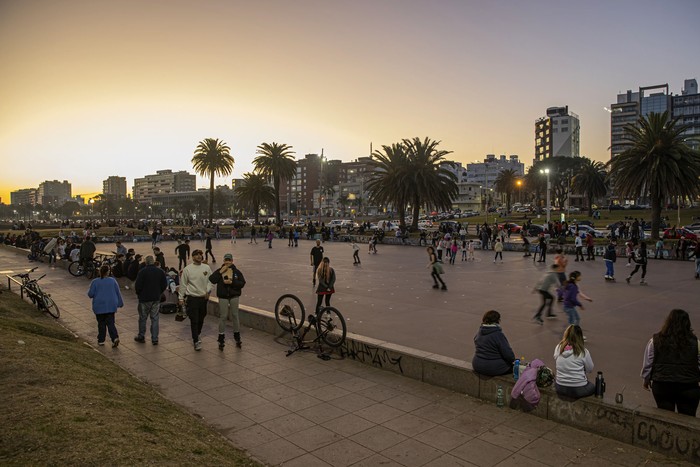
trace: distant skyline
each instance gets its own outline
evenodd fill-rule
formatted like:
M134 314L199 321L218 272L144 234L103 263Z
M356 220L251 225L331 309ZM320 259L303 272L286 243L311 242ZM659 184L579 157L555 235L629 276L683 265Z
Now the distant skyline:
M291 144L298 158L323 151L328 158L349 161L369 154L370 142L376 149L415 136L441 140L440 148L454 152L447 157L465 164L483 159L488 154L516 154L528 166L534 156L534 122L552 106L568 106L581 120L581 155L605 162L609 159L609 114L604 110L628 89L668 83L672 93L679 94L685 79L700 78L694 52L699 40L700 1L592 0L585 2L494 0L488 2L460 0L247 1L225 0L119 0L8 0L0 1L0 156L3 162L0 191L3 203L10 203L10 191L38 186L44 180L69 180L75 194L100 193L103 180L112 175L126 176L129 192L135 179L165 169L193 171L190 161L198 141L209 137L223 139L230 147L235 160L233 176L215 180L223 185L251 170L256 147L265 141ZM197 187L207 186L208 180L198 177Z

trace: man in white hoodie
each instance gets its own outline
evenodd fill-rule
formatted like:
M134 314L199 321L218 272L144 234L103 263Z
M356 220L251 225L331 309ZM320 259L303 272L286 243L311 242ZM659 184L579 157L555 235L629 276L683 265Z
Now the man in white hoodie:
M179 290L179 301L181 306L184 306L185 298L187 299L186 309L188 317L190 318L191 332L195 351L201 351L201 340L200 336L204 320L207 314L207 305L212 285L209 279L212 273L209 265L203 262L203 251L198 249L192 252L192 263L185 267L182 274Z

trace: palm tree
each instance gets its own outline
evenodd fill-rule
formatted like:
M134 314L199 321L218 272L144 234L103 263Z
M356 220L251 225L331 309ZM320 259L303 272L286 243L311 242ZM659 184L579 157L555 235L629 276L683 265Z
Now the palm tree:
M670 119L668 111L661 114L653 113L639 119L635 125L629 123L625 128L626 132L624 138L625 150L608 163L610 170L608 177L613 183L616 194L621 197L636 198L648 193L651 201L651 229L652 239L658 239L662 204L669 197L696 197L700 192L700 185L698 181L700 174L700 152L689 147L686 143L683 134L689 126L678 124L679 119Z
M394 206L398 213L401 227L405 228L405 215L410 193L410 187L408 180L410 171L408 158L405 146L399 142L389 146L383 145L381 150L377 150L373 152L370 164L373 169L365 187L372 202L377 205L385 205L390 204Z
M282 180L289 180L295 175L296 164L292 155L293 154L292 147L285 144L280 144L273 142L272 144L264 143L258 146L256 152L259 156L254 159L255 170L262 175L269 181L272 181L276 198L275 203L276 219L279 224L281 220L280 193L280 185Z
M436 149L440 142L426 137L422 140L417 137L411 139L404 139L403 144L406 148L409 164L409 183L407 187L411 194L409 199L412 203L413 215L411 229L417 231L420 211L421 206L429 209L448 210L452 208L452 200L458 196L458 189L455 175L445 165L452 165L443 158L452 152L450 151ZM403 226L404 221L402 217L400 221Z
M593 199L602 197L607 193L607 189L605 164L601 162L595 162L585 157L582 162L578 173L574 176L572 186L575 191L586 195L588 203L588 215L590 218L593 214Z
M209 225L212 224L214 205L214 175L225 177L232 173L234 164L234 159L230 154L230 148L223 142L218 139L208 138L200 141L194 152L194 156L191 161L194 169L200 176L210 176L209 203Z
M237 202L249 208L254 212L255 224L259 224L259 214L261 207L265 207L274 205L275 197L274 189L268 185L266 177L261 174L253 173L245 173L243 182L237 185L234 191Z
M519 177L516 171L512 169L503 169L497 176L495 182L495 187L497 191L506 195L506 208L507 212L510 212L510 205L511 197L516 185L516 181L520 178Z

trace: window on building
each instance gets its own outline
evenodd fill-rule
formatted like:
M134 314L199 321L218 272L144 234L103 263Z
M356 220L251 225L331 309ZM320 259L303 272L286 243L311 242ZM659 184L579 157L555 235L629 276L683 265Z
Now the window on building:
M569 131L569 128L567 127L562 127L561 131L564 133Z

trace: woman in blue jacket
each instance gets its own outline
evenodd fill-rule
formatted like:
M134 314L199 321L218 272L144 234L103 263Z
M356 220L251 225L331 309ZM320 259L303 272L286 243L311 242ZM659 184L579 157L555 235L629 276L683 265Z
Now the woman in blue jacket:
M515 359L514 353L500 326L500 313L494 310L490 310L485 313L482 319L482 323L474 339L475 345L475 354L472 361L472 366L475 372L488 376L494 376L507 374L513 371L513 363Z
M96 316L98 327L98 345L103 346L108 331L113 347L119 346L119 339L118 332L115 325L115 314L118 308L123 307L123 301L118 284L114 278L109 276L109 266L104 265L99 269L100 277L93 280L88 291L88 295L92 300L92 309Z

